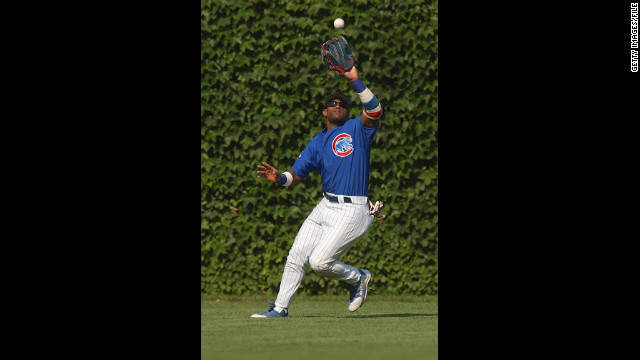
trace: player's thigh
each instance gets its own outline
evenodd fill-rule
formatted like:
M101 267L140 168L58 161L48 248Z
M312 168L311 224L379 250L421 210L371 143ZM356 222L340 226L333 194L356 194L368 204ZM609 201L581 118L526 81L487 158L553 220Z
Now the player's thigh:
M308 259L311 252L321 239L324 232L321 220L322 216L322 209L319 204L305 220L300 228L289 253L289 257L294 257L305 264L308 263Z
M342 204L342 206L334 208L328 215L323 223L323 232L322 236L313 250L313 255L316 259L320 259L326 261L336 260L354 244L356 240L366 233L370 226L372 219L368 214L368 209L356 205Z
M348 204L341 204L330 207L323 223L327 238L341 238L345 241L351 241L356 239L365 234L368 230L372 222L372 218L369 214L368 205ZM345 235L341 237L340 234Z

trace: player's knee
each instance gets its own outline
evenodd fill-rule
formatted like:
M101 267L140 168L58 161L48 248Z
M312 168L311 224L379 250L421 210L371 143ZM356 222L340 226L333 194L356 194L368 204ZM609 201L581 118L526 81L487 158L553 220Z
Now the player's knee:
M329 271L332 263L329 261L315 257L310 257L309 262L310 265L313 271L317 273L323 273Z

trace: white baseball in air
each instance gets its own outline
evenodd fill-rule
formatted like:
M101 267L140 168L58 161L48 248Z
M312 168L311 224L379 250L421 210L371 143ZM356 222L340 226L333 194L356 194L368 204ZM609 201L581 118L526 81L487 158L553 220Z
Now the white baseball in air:
M344 20L341 18L336 18L334 21L334 27L337 29L339 29L344 27Z

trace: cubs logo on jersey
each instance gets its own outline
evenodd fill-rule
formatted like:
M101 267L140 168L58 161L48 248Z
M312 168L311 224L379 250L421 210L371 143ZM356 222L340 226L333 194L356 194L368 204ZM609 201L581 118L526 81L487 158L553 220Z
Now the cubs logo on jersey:
M341 134L336 136L332 143L332 147L334 154L340 157L345 157L349 155L353 152L353 147L351 135L344 133Z

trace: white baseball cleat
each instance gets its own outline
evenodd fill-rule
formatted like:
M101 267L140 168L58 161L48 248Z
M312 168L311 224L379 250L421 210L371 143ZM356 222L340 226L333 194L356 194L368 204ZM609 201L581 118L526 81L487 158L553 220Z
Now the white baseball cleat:
M366 299L368 287L368 284L372 276L370 271L365 269L359 269L361 276L359 283L354 285L349 286L350 293L349 306L349 311L353 312L363 305Z

